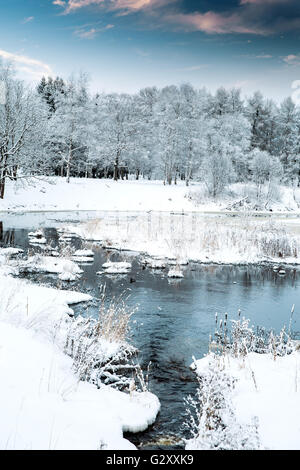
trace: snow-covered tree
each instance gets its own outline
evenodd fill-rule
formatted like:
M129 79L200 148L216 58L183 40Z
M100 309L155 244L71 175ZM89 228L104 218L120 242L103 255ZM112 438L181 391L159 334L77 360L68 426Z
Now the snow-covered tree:
M46 135L47 113L45 105L36 92L25 86L23 82L16 79L12 65L0 65L0 79L1 85L4 91L4 103L0 105L0 198L4 198L6 180L11 179L24 178L36 174L46 173L48 170L43 153L43 143Z
M85 160L88 149L88 131L89 127L88 123L89 115L89 100L87 88L87 78L81 74L78 78L72 76L66 86L65 92L56 95L56 110L53 114L50 120L50 127L51 139L55 146L48 150L54 151L59 157L60 164L62 169L61 175L65 169L67 182L69 183L72 168L80 159Z
M283 173L283 169L280 161L278 157L272 156L268 153L264 151L257 149L253 149L249 156L251 160L250 166L252 177L257 189L257 199L260 199L262 195L262 190L265 185L267 185L267 200L272 194L272 190L274 190L274 184L276 184ZM268 202L266 199L266 203Z
M296 106L290 98L286 98L282 103L280 107L277 119L278 125L278 145L280 152L280 156L285 175L285 180L288 184L294 181L299 185L300 167L300 113Z

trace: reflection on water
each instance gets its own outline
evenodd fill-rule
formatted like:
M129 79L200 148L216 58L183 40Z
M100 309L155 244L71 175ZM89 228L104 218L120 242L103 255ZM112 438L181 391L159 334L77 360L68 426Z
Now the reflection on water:
M140 306L133 318L131 342L139 348L141 365L145 368L151 360L150 390L159 396L162 406L158 420L150 429L139 435L129 438L136 444L149 442L149 447L154 446L153 442L163 443L174 442L172 435L185 435L181 427L184 420L184 406L183 397L195 392L196 381L188 366L192 361L192 355L199 359L207 352L209 335L214 333L215 323L215 311L222 317L227 311L229 319L236 319L240 308L243 316L251 319L251 324L279 331L283 325L289 325L291 307L295 303L295 312L293 318L293 332L300 331L300 309L299 294L300 290L299 269L294 267L286 267L286 276L281 276L269 266L231 266L191 264L184 269L184 279L169 281L166 270L152 270L143 266L137 253L119 253L103 249L96 245L87 245L94 250L94 262L81 266L84 271L81 279L71 284L72 288L91 293L97 298L100 286L105 282L107 295L111 297L118 296L125 290L130 294L128 304ZM132 271L127 275L118 276L96 275L107 258L113 261L128 260L132 262ZM28 230L22 229L7 231L0 225L0 245L10 244L28 249ZM30 276L33 280L65 288L71 288L68 284L57 280L56 276L38 274ZM85 309L80 305L75 308L75 313L82 313L86 315L97 315L97 307L96 303ZM59 239L55 228L45 228L46 239L56 245ZM81 246L81 241L74 238L73 243L77 249Z

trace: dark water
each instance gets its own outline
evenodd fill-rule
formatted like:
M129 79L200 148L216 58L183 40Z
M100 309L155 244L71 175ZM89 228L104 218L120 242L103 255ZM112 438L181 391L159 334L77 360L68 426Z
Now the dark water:
M128 296L127 305L140 307L132 318L132 332L130 341L140 350L139 361L144 369L151 360L150 390L158 396L161 402L161 412L155 424L143 433L128 437L137 445L141 444L146 448L157 448L162 446L154 443L162 437L177 435L187 437L182 427L185 416L183 397L195 392L197 386L194 375L188 370L194 355L197 359L207 353L209 336L214 333L216 311L221 319L227 311L229 319L236 319L240 308L243 316L250 319L252 325L273 329L278 332L284 326L289 324L291 306L295 304L292 327L295 337L299 338L300 324L300 268L286 267L286 276L281 276L274 272L271 266L230 266L193 264L184 268L184 280L168 280L165 270L153 270L143 267L140 256L136 253L116 252L105 250L95 244L85 244L95 252L93 264L81 265L84 272L80 280L70 284L58 282L56 276L46 275L30 275L31 280L68 289L70 288L90 293L97 298L100 293L100 286L105 283L108 297L118 296L125 291ZM95 275L107 259L114 261L127 260L132 262L132 271L125 275ZM9 244L27 249L28 245L27 228L14 230L3 230L0 239L0 246ZM97 303L93 302L86 309L81 305L75 306L75 313L82 313L86 315L97 315ZM46 239L56 246L58 239L56 228L49 228L45 230ZM72 242L79 249L83 243L75 238Z

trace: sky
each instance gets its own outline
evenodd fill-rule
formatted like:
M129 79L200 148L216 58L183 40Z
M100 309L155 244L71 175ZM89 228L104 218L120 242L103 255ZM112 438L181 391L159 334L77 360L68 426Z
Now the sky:
M42 76L60 76L66 79L73 73L86 72L90 78L91 92L135 92L147 86L163 86L188 82L198 88L205 87L213 92L220 86L240 88L244 96L248 96L258 89L269 98L279 101L293 93L292 83L300 79L300 0L68 0L0 0L0 59L14 61L18 76L28 82L38 82Z

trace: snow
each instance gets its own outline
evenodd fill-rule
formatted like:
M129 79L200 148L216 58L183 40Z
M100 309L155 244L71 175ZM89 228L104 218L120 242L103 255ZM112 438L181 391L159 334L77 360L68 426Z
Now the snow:
M37 255L28 257L28 259L18 263L19 268L24 269L31 272L42 272L58 274L62 274L79 275L83 272L76 263L71 260L64 258L59 258L48 256L44 256Z
M213 212L232 212L226 207L248 195L253 198L252 193L256 193L253 184L238 183L230 185L227 191L218 199L212 199L206 196L204 183L193 182L188 188L181 180L175 185L163 185L162 181L134 180L124 180L114 181L110 179L70 178L70 183L66 183L66 179L58 177L44 177L43 179L28 181L28 184L7 180L5 198L0 201L0 211L16 211L20 212L35 211L135 211L153 211L180 212L184 211ZM257 213L270 213L269 208L274 212L285 213L293 212L299 214L300 208L296 201L300 200L300 190L286 187L280 185L280 197L278 201L273 201L266 210L262 207ZM246 210L241 206L240 211Z
M8 257L13 256L18 254L23 253L23 250L18 248L10 247L3 247L5 248L0 247L0 256L4 256L3 255Z
M164 259L146 258L143 261L144 264L153 269L165 269L166 267L166 262Z
M71 257L72 261L73 261L82 265L85 264L89 264L94 262L94 258L89 256L73 256Z
M145 213L135 214L133 218L126 214L115 214L109 217L104 216L75 225L66 226L65 229L77 233L83 240L98 241L100 245L116 249L130 250L147 254L143 262L154 269L162 269L168 265L183 265L190 261L209 263L227 264L254 263L299 264L300 242L300 218L297 224L278 218L272 219L264 217L256 217L245 214L234 217L223 215L203 215L194 213L176 214L156 213Z
M63 353L66 336L73 312L69 305L90 300L92 296L73 291L59 290L33 284L4 275L5 268L2 264L0 278L0 373L3 378L0 391L0 449L32 449L36 450L59 449L67 450L100 449L134 450L135 446L122 436L125 431L135 432L142 431L155 421L160 405L158 398L150 392L139 392L123 393L104 385L98 390L94 385L79 381L72 368L72 359ZM103 350L111 351L117 345L103 340Z
M127 262L114 262L108 261L102 265L102 268L106 271L103 271L107 274L126 274L130 271L131 267L131 263Z
M94 256L94 252L91 250L85 249L81 249L83 250L76 250L73 255L75 257L83 257L87 258L88 257L92 257Z
M0 360L0 371L3 378L0 394L0 448L5 449L63 450L106 449L131 450L135 448L129 441L123 438L123 431L137 432L143 430L153 422L159 409L159 403L156 397L150 393L127 394L105 387L98 390L92 385L78 381L71 369L71 359L55 349L52 344L42 342L32 334L32 331L10 325L1 321L0 336L1 355Z
M47 242L46 238L42 237L43 238L29 238L29 243L32 245L46 244Z
M60 280L70 282L74 281L78 279L78 276L75 274L68 272L63 272L59 274L58 277Z
M299 403L300 381L300 352L296 350L292 354L281 357L277 356L275 361L272 354L260 354L252 352L244 358L225 357L222 363L223 370L228 373L237 380L234 388L233 403L238 421L242 424L248 424L256 416L258 420L258 430L262 448L273 450L287 450L300 449L300 408ZM195 362L196 371L199 376L205 374L213 357L209 355Z
M168 273L168 277L171 278L183 278L184 276L182 272L183 271L181 271L177 269L170 269Z
M175 210L193 210L194 205L184 197L188 189L182 184L175 186L164 186L161 181L120 181L77 178L71 178L70 183L66 183L66 178L48 177L43 181L33 181L34 186L24 186L7 181L5 199L0 201L0 211L37 211L98 210L118 210L122 211L133 210L137 211L158 210L170 211ZM45 191L41 192L42 187Z
M43 330L45 326L50 325L49 329L49 333L55 322L59 322L63 318L73 314L73 310L68 306L70 305L88 301L92 299L91 295L73 291L52 289L52 288L32 284L26 281L5 276L0 273L0 318L4 318L15 324L26 324L28 320L36 320L36 325L40 324Z
M30 237L37 238L42 238L44 234L41 230L37 230L34 232L29 232L28 235L29 239Z

